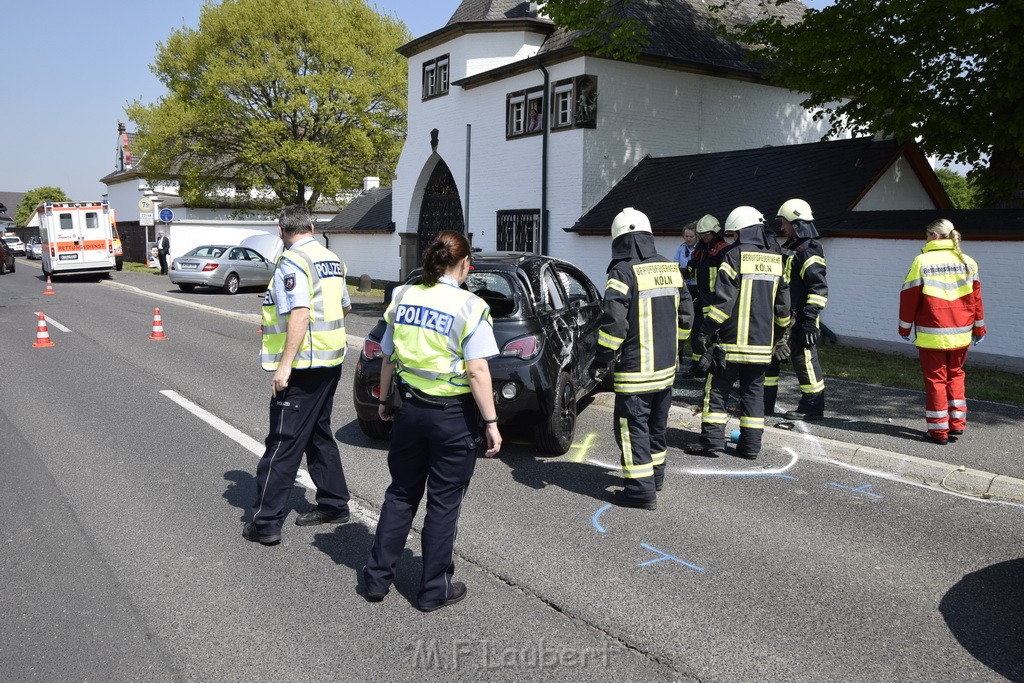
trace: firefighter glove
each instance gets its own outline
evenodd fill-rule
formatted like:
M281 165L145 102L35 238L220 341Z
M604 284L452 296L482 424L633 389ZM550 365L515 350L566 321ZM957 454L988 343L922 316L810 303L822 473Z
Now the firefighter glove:
M913 340L911 336L910 335L906 335L906 336L901 335L901 339L906 342L913 342Z
M820 337L820 330L817 324L817 321L811 320L806 320L801 325L801 330L806 347L810 348L816 346Z
M777 361L787 361L791 356L791 350L789 344L788 337L784 336L775 343L772 352L772 358Z
M973 343L974 346L976 346L983 342L985 338L984 334L983 336L975 337Z
M694 355L698 355L702 356L706 354L708 347L707 342L708 340L706 335L702 333L698 333L691 339L691 344Z
M724 373L726 369L726 350L719 344L715 344L709 349L713 357L712 372L720 375Z

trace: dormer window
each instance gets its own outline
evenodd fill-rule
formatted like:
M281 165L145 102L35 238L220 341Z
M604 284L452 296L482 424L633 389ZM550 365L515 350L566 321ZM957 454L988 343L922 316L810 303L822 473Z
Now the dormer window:
M422 96L423 100L446 95L449 90L449 55L446 54L423 63Z

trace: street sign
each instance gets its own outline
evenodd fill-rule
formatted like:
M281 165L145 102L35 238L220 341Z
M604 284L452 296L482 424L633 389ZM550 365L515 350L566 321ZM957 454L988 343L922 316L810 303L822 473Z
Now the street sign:
M154 214L152 210L146 212L140 212L139 217L139 222L141 226L150 226L154 225Z
M140 212L147 212L152 213L153 209L153 201L148 198L144 197L138 200L138 205Z
M174 215L171 209L164 208L160 210L159 214L159 218L161 222L167 223L173 221Z

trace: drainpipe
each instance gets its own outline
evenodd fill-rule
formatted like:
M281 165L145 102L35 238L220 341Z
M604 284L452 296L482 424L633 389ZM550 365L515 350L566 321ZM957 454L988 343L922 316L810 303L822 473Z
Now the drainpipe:
M549 103L550 75L543 63L542 57L538 55L538 66L544 77L544 88L542 100L542 148L541 199L540 254L548 255L548 234L549 230L547 202L548 170L549 117Z
M465 173L465 188L466 194L464 212L464 234L470 235L470 205L471 153L472 138L471 135L472 124L466 124L466 150Z

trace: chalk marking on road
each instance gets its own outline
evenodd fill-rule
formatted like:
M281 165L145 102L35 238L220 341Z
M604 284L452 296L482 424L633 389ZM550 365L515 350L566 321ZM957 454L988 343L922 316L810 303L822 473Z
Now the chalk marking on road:
M64 332L71 332L71 329L61 324L49 316L44 314L44 318L49 326L50 325ZM34 315L37 317L41 312L36 311Z
M586 461L588 452L594 441L597 437L597 433L589 433L580 444L573 444L571 448L581 449L579 453L574 454L569 458L571 462L580 463Z
M790 479L795 480L793 476L782 474L791 469L799 460L798 454L790 448L784 449L791 457L790 461L783 467L770 471L762 469L756 470L719 470L707 468L673 468L673 471L681 472L686 474L702 476L723 476L746 477L769 477Z
M612 504L606 504L597 510L594 514L592 518L592 523L595 528L601 533L607 533L604 527L600 525L598 520L603 513L604 512L612 507Z
M849 491L853 493L860 493L880 499L882 499L883 495L876 494L867 490L873 487L871 484L865 484L855 488L851 486L844 485L833 482L830 485L837 488Z
M608 470L613 471L621 471L621 466L619 465L611 464L592 458L586 460L587 463L593 464Z
M662 561L669 560L701 572L705 572L705 569L690 563L684 561L674 556L657 549L650 545L645 543L641 543L642 547L660 555L661 557L641 563L638 566L642 567L657 563Z

